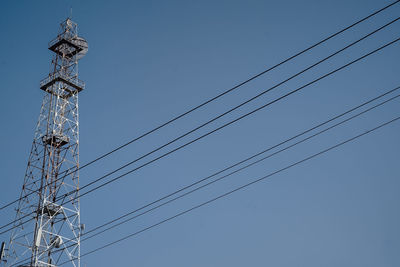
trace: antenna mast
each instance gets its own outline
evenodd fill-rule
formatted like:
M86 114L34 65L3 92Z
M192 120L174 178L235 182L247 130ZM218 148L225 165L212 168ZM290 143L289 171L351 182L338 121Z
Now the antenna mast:
M84 38L78 37L77 24L67 18L61 25L60 31L56 38L49 43L49 48L54 54L51 65L52 70L48 77L40 81L40 88L45 92L25 175L12 233L5 254L5 266L44 267L57 265L69 261L66 265L80 267L80 237L81 233L79 191L79 134L78 111L78 94L84 89L85 85L78 77L78 60L86 54L88 46Z

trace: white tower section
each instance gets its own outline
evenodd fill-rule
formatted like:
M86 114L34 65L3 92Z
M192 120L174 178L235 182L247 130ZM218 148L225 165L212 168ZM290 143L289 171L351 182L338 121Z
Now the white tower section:
M14 229L5 250L5 266L57 266L62 263L66 266L80 266L80 237L81 233L79 191L79 134L78 111L78 94L84 89L85 85L78 77L78 60L86 54L88 46L86 41L78 36L77 24L68 19L61 24L61 28L58 37L49 43L49 48L54 54L52 62L52 72L45 79L40 82L40 87L45 93L36 129L23 184L14 224Z

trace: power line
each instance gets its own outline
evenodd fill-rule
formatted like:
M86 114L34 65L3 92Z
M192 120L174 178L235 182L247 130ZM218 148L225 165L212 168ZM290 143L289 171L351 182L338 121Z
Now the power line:
M387 103L399 97L400 97L400 94L371 107L348 118L329 127L318 132L295 143L279 150L271 154L246 165L238 169L209 182L163 203L141 213L109 227L101 231L83 239L81 242L85 241L125 223L159 208L179 199L203 188L248 168L263 161L276 155L300 144L349 121ZM176 194L207 180L217 175L242 163L252 159L260 155L294 139L299 136L318 128L320 126L316 126L302 133L288 139L263 151L230 166L209 176L165 196L119 217L94 228L89 231L82 234L84 236L90 233L113 223L119 220L135 213ZM348 111L335 117L335 119L349 113L351 111ZM324 125L333 120L331 119L319 125Z
M330 147L287 166L255 180L251 182L245 184L232 190L218 196L184 211L177 214L145 228L114 241L90 251L81 255L83 257L96 252L103 249L137 235L174 219L201 207L209 204L217 200L225 197L250 186L282 172L314 158L355 140L363 136L373 132L396 121L400 119L400 116L397 117L373 128ZM59 266L69 262L69 261L59 264ZM9 266L14 266L22 262L17 263Z
M225 197L250 186L266 179L272 176L282 172L295 166L310 160L316 157L326 153L343 145L353 141L361 137L379 129L392 123L400 119L400 116L389 121L379 125L358 135L348 139L333 146L307 157L303 159L271 173L267 175L257 179L251 182L236 188L223 194L209 200L177 214L145 228L114 241L106 244L93 250L87 252L81 255L81 258L118 243L163 224L199 208L207 205L215 201ZM59 266L63 265L69 261L59 264Z
M398 94L354 115L305 138L275 152L242 167L196 188L158 205L141 213L109 227L101 231L82 239L81 242L85 241L125 223L126 223L141 216L157 209L181 198L201 189L250 167L302 143L332 129L358 117L368 112L400 97L400 94ZM119 217L94 228L80 235L84 236L88 234L113 223L148 207L178 193L190 188L213 177L237 166L258 156L297 138L298 137L303 135L331 122L352 112L368 104L393 92L400 88L399 86L384 93L348 110L300 133L273 146L251 156L228 167L187 186L184 187L157 200L147 204L139 208L125 214ZM67 246L68 249L71 246ZM24 262L25 260L20 261Z
M338 35L346 31L363 22L376 15L400 2L400 0L398 0L374 12L350 25L344 28L316 43L303 50L292 56L269 68L263 71L240 83L233 87L210 99L200 104L164 123L149 131L108 152L83 165L78 168L71 168L64 171L60 173L60 175L66 173L64 176L59 178L60 180L70 174L80 170L98 161L123 148L166 126L179 119L210 103L223 96L231 92L255 79L290 61L295 58L320 45L324 43ZM1 207L0 206L0 210L4 209L19 201L25 197L20 197L20 198L6 204ZM30 192L26 197L36 192Z
M30 213L25 215L20 218L6 224L1 227L0 228L1 229L2 229L8 226L13 224L14 223L19 222L19 224L15 225L14 225L10 228L1 232L0 231L0 235L1 235L10 231L20 226L21 226L30 221L34 219L32 218L28 219L25 221L21 220L28 217L32 215L34 213Z
M342 48L306 68L273 86L236 106L212 119L189 131L185 133L163 145L145 154L107 174L81 187L79 190L81 190L107 177L148 156L175 142L209 124L224 116L245 105L276 88L318 65L349 48L379 31L385 28L400 19L398 16L397 18L382 26L359 39ZM71 191L72 193L75 191Z
M238 121L263 109L268 106L277 102L307 87L353 64L383 49L399 41L400 37L394 40L348 63L302 86L298 88L259 107L229 122L194 139L151 160L106 182L95 187L81 194L79 197L81 197L115 181L120 179L125 176L150 164L166 156L187 146L203 138L224 128ZM94 183L103 179L109 175L109 174L101 177L92 182L81 187L82 189ZM67 203L74 200L73 199L64 202ZM68 194L72 194L73 190ZM114 173L115 171L111 172Z
M294 90L290 91L290 92L251 111L227 123L196 138L149 161L108 181L93 188L83 193L79 197L86 195L117 180L154 162L164 157L189 145L203 138L228 126L254 113L263 109L268 106L281 100L315 83L365 58L395 43L399 41L400 37L394 40L344 65ZM125 165L81 187L80 190L89 186L105 178L119 170L138 160L137 159ZM65 197L76 192L77 191L72 191L62 196ZM62 204L68 203L75 200L75 198L70 199ZM388 25L399 19L398 18L386 25ZM23 224L33 219L31 219L21 223ZM14 229L12 228L7 231ZM366 37L364 36L362 39Z
M238 162L211 175L197 181L176 191L134 210L94 228L80 235L83 236L102 228L148 207L194 186L228 170L233 168L256 157L293 140L305 134L331 122L352 112L397 90L400 89L400 86L386 92L344 112L329 119L298 134L279 143ZM300 144L334 128L358 117L368 112L400 97L400 94L390 98L354 115L331 126L320 131L297 142L255 161L225 175L196 188L141 213L109 227L101 231L82 239L81 242L85 241L130 221L179 199L214 183L250 167L276 155ZM23 263L26 259L19 261L19 263ZM66 241L65 244L70 242Z

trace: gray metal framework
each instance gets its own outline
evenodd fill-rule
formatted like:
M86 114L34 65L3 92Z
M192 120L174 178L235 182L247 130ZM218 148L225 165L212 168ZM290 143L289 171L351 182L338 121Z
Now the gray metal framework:
M84 89L85 85L78 77L78 61L87 51L87 42L77 34L77 24L68 19L61 23L61 29L56 38L49 43L49 48L54 54L52 61L52 72L40 82L40 88L45 92L30 154L20 197L16 212L14 227L9 241L4 252L5 266L56 266L65 262L67 266L80 267L80 239L82 228L80 221L79 180L79 142L78 93Z

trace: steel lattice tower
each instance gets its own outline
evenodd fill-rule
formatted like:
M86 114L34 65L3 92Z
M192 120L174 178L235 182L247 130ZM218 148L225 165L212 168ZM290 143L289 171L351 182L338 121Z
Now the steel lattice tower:
M80 266L80 238L82 227L80 220L79 183L79 134L78 111L78 95L85 87L84 83L78 79L78 61L87 51L87 42L77 34L77 24L68 19L61 23L61 30L55 39L49 43L49 49L54 53L49 76L40 82L40 88L45 92L30 154L14 223L14 228L5 252L6 266L56 266L65 262L67 266Z

